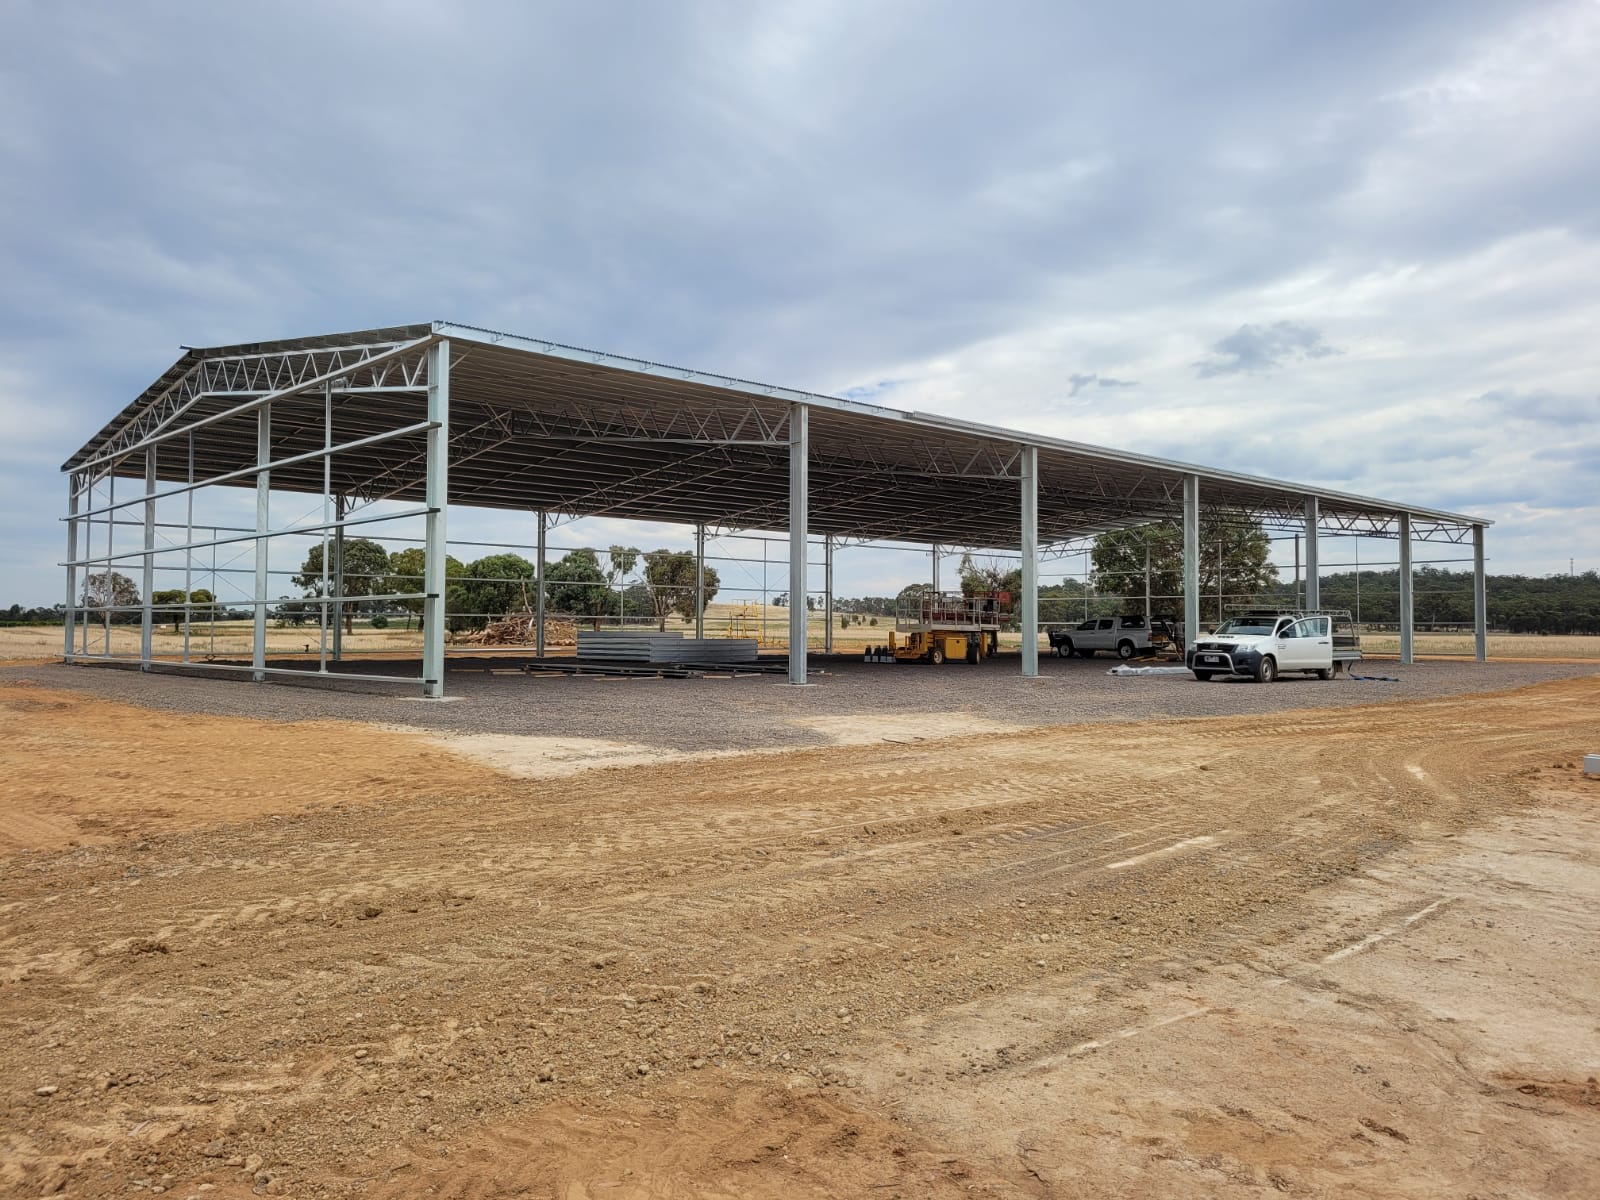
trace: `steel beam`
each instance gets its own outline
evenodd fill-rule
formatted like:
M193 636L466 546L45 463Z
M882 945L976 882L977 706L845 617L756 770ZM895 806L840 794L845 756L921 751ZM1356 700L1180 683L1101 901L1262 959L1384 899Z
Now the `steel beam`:
M705 577L704 573L705 553L705 524L696 524L695 533L695 556L696 572L695 595L695 638L705 638L704 614L705 608Z
M1022 449L1020 479L1021 636L1021 672L1024 677L1037 677L1039 673L1038 654L1038 470L1037 447L1025 445Z
M1399 548L1400 661L1404 664L1412 664L1414 660L1414 616L1411 523L1409 514L1402 512L1399 516L1398 544Z
M1484 525L1478 524L1473 526L1474 617L1474 631L1475 657L1478 662L1485 662L1487 658L1487 618Z
M429 346L427 361L427 393L429 430L427 436L425 544L423 622L423 691L426 698L438 699L444 696L445 659L446 523L448 508L449 400L450 342L443 339Z
M789 449L789 653L789 683L802 686L807 680L807 611L806 607L808 520L808 407L802 403L793 403L790 408Z
M348 509L348 500L342 492L335 496L335 523L333 531L333 596L344 597L343 565L344 539L344 523ZM333 623L332 636L332 661L342 662L344 606L342 600L332 604Z
M252 678L259 683L265 681L267 612L267 599L270 586L269 571L270 540L267 535L270 527L270 472L265 465L271 461L271 405L267 404L257 408L257 462L260 467L256 479L256 521L252 656Z
M544 539L550 528L550 516L541 510L539 514L539 538L534 547L533 580L533 650L540 658L544 658Z
M156 541L156 517L157 447L152 445L145 452L146 461L143 541L144 553L142 562L140 659L142 670L148 671L153 657L154 614L153 610L154 568Z
M1183 561L1184 643L1186 648L1192 647L1200 631L1200 594L1199 575L1200 533L1200 477L1192 474L1183 478Z
M545 655L546 642L545 625L546 606L545 565L547 544L548 516L546 512L541 510L537 515L538 519L535 572L535 614L536 630L535 643L536 655L541 658Z
M78 556L79 521L77 516L79 505L76 474L68 474L68 487L66 593L64 616L64 661L73 661L77 602L78 574L76 563Z
M832 655L834 647L833 624L834 619L833 606L833 558L834 548L832 534L825 534L823 539L824 555L824 611L825 621L824 654Z
M1320 576L1318 535L1320 523L1320 510L1318 497L1307 496L1304 503L1305 571L1305 608L1314 610L1320 608Z

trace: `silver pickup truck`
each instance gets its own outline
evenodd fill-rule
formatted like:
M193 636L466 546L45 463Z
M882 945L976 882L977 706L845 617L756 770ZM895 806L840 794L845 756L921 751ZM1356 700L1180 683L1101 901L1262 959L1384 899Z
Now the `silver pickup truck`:
M1113 651L1122 659L1132 658L1135 654L1152 650L1151 630L1142 616L1118 616L1088 619L1075 626L1049 629L1048 633L1050 644L1055 654L1060 657L1076 656L1091 658L1099 651Z

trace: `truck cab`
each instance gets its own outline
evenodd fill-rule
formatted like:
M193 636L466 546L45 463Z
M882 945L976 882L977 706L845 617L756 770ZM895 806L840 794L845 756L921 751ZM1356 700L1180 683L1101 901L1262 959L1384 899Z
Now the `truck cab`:
M1219 675L1243 675L1260 682L1271 682L1285 672L1304 672L1327 681L1348 663L1360 659L1359 641L1345 613L1329 610L1255 610L1230 616L1211 633L1196 639L1185 658L1196 679L1203 682Z

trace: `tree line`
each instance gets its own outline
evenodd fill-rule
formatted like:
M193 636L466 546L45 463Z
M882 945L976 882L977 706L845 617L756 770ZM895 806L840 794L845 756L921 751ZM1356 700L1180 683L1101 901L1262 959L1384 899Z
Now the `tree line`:
M695 562L692 552L612 546L603 555L594 549L577 549L546 565L547 608L551 612L592 619L654 620L663 630L668 617L695 618ZM1156 607L1171 609L1182 590L1182 537L1175 525L1159 524L1102 534L1091 551L1092 574L1088 581L1071 579L1039 587L1041 621L1070 621L1142 608L1146 574ZM1200 578L1203 620L1223 607L1246 602L1294 606L1302 593L1269 562L1270 543L1261 525L1202 517ZM1544 634L1600 634L1600 571L1565 576L1490 575L1486 579L1488 624L1498 629ZM478 628L491 619L533 607L535 565L520 555L502 552L466 562L446 557L446 607L452 629ZM390 553L373 539L356 538L344 544L345 621L359 614L401 613L421 620L424 552L417 547ZM1394 624L1399 621L1399 571L1387 570L1322 574L1319 588L1324 607L1349 609L1365 622ZM1467 624L1473 620L1473 574L1424 565L1414 573L1413 610L1418 627ZM136 624L140 619L138 588L130 578L116 571L88 574L78 604L91 618ZM250 616L249 610L230 611L206 589L171 589L152 594L157 620L179 629L186 613L193 622ZM272 616L296 624L317 621L324 580L321 544L314 546L292 580L302 595L281 597ZM1007 561L979 561L968 553L957 568L961 590L969 596L995 591L1020 594L1020 568ZM894 616L898 603L911 602L931 588L920 582L890 596L835 597L832 608L842 621ZM0 612L0 625L62 624L65 605L30 607L14 604ZM705 566L706 603L717 594L721 582L714 567Z

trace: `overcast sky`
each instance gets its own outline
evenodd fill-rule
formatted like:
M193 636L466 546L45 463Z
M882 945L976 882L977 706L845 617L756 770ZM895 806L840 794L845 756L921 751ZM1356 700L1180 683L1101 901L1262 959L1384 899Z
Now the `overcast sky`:
M1487 516L1492 568L1538 574L1600 566L1600 8L1593 0L1514 3L911 4L873 3L64 3L10 0L0 61L0 603L59 601L64 458L176 358L179 348L440 318ZM864 566L851 579L866 591L882 581Z

